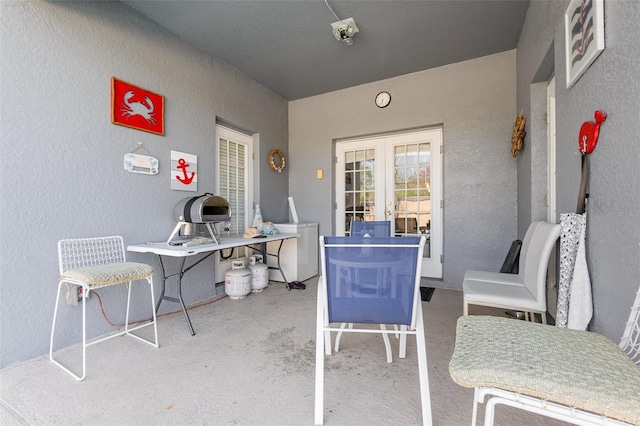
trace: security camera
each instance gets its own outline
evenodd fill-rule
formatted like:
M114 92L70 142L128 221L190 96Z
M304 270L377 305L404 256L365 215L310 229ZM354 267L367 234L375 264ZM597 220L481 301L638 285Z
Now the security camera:
M348 29L342 29L339 31L339 35L336 37L338 40L342 40L345 44L350 45L354 42L353 41L349 35L348 36L349 32Z
M353 18L349 18L331 24L333 34L336 40L343 41L346 45L351 45L353 42L352 38L355 33L359 31L357 27Z

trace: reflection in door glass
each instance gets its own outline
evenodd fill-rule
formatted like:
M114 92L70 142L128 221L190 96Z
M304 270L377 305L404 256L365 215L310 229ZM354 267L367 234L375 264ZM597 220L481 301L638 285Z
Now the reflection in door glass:
M424 250L424 257L431 257L430 248L431 212L431 160L430 143L415 143L417 144L395 145L394 150L394 177L395 217L395 236L401 236L421 234L427 236L427 243Z
M349 235L351 221L356 220L375 220L375 176L376 170L375 149L362 149L362 150L345 151L345 235Z

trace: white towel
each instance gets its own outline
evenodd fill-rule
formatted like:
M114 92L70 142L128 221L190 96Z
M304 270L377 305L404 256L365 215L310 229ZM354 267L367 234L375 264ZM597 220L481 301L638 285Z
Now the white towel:
M571 287L576 260L577 252L584 219L583 215L574 213L563 213L561 217L560 256L560 263L559 267L560 271L558 286L556 326L565 328L567 327Z
M569 302L568 319L567 327L571 329L586 331L593 314L591 283L586 258L585 244L586 222L586 213L583 214L582 227L579 238L575 264L572 278Z

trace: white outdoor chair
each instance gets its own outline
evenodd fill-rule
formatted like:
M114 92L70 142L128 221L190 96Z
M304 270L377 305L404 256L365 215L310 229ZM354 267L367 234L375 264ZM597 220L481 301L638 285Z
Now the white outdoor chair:
M367 333L400 333L406 339L407 334L416 335L423 424L432 425L425 339L420 292L421 261L426 237L407 237L403 238L381 237L362 238L340 237L320 237L322 275L318 284L316 342L315 424L323 424L324 394L324 355L331 355L331 331ZM390 324L406 326L399 331L373 328L338 328L337 323L374 324L379 325Z
M458 319L455 348L449 367L451 378L461 386L475 388L472 426L476 424L478 404L488 397L485 414L485 426L493 425L496 405L502 404L579 425L640 425L640 292L639 288L620 345L599 334L498 317L482 316L464 316Z
M560 225L539 221L531 223L525 235L522 246L519 263L519 273L515 274L469 270L465 274L463 284L463 314L468 316L468 305L479 305L525 312L525 316L529 313L540 313L543 323L546 323L546 275L550 253L560 233Z
M60 240L58 244L58 251L60 276L51 333L49 357L52 362L60 367L77 380L83 380L86 375L86 348L97 343L125 334L136 338L157 348L158 344L153 282L152 278L153 270L150 265L126 261L123 240L120 236ZM82 292L82 376L78 375L53 358L55 329L60 297L64 285L78 287ZM86 297L92 290L118 284L127 284L128 292L125 325L124 330L87 343L86 334ZM150 305L152 313L152 319L133 327L129 327L129 311L131 299L131 283L138 280L146 280L150 289ZM154 340L150 341L130 332L153 325L154 335Z

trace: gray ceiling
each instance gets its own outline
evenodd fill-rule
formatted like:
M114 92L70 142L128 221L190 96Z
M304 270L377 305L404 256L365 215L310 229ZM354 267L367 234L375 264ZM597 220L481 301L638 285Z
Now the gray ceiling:
M351 47L336 40L331 31L331 23L337 20L324 0L211 0L207 1L183 0L150 1L146 0L121 0L192 45L228 63L287 100L293 100L471 59L516 48L530 0L327 0L340 20L353 17L360 32L354 35Z

